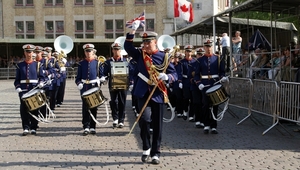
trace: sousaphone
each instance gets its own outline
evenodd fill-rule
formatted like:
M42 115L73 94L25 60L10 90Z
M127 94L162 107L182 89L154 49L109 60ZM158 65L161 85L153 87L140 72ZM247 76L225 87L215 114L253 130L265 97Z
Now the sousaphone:
M72 51L73 47L74 46L73 41L70 37L65 35L60 35L62 36L57 37L54 42L54 47L56 51L60 53L64 53L65 55Z
M127 55L127 53L124 48L124 44L126 37L124 36L120 36L122 37L118 37L114 42L114 43L118 43L121 44L121 55Z

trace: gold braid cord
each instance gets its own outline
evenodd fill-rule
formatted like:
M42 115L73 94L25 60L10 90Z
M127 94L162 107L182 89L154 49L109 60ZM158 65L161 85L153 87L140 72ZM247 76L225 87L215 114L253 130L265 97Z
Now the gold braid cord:
M161 92L163 92L164 96L164 102L167 103L169 102L168 96L166 90L165 91L166 87L165 84L160 80L158 79L159 71L165 70L168 65L168 53L166 53L165 56L163 63L164 64L159 65L155 65L151 62L152 63L147 62L147 65L149 68L148 72L150 77L148 84L151 85L155 84L159 84L158 87ZM149 57L144 51L143 53L143 54L144 59L147 55Z

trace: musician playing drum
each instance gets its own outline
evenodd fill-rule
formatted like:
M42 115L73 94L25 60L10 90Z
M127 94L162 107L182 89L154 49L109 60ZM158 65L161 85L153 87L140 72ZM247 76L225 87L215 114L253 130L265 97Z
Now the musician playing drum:
M145 32L141 33L142 39L144 46L142 50L135 48L133 44L133 40L136 30L140 25L138 22L134 22L130 33L127 33L126 40L124 44L124 48L130 57L131 56L137 63L138 76L137 80L134 84L135 87L133 93L135 95L139 98L138 104L139 108L143 108L146 103L146 107L139 121L140 130L140 136L142 140L143 144L143 150L142 161L145 163L150 155L152 158L151 164L159 164L160 162L159 158L160 154L162 133L163 115L165 107L165 99L167 99L167 90L162 81L167 81L167 83L171 83L177 80L177 74L173 64L169 65L168 60L164 52L159 51L157 47L157 33L153 32ZM151 92L155 85L154 82L157 80L163 80L158 82L160 86L154 92L149 101L147 100ZM153 126L152 143L150 141L150 125L151 121ZM166 68L166 73L161 72Z
M35 49L34 45L28 44L27 44L23 46L24 51L25 61L21 62L16 65L16 75L14 83L16 90L19 94L20 102L20 112L22 123L23 130L23 134L21 135L26 136L29 132L29 130L31 130L31 134L35 135L38 122L38 121L31 116L28 112L28 108L27 108L25 103L22 99L22 96L31 90L36 86L43 87L44 76L43 71L43 67L41 63L34 61L33 61L32 57L34 49ZM36 109L35 111L31 111L31 115L32 114L36 116L38 115L38 111Z
M212 134L217 134L218 132L216 128L217 128L217 121L213 119L211 112L209 108L210 106L209 99L205 92L211 87L213 86L215 82L219 81L221 77L221 82L227 82L229 81L227 77L225 77L225 64L224 60L220 60L219 56L214 54L213 55L212 41L208 40L204 43L204 48L205 52L204 56L199 58L198 61L199 64L195 71L195 75L194 80L198 87L202 92L202 97L203 108L202 112L204 115L204 134L208 134L210 129ZM215 116L216 118L217 116L218 106L213 106L213 112Z
M92 44L84 44L83 47L85 55L85 59L80 62L79 61L78 67L77 74L75 82L77 86L80 91L81 96L86 91L92 88L97 87L98 87L99 81L100 80L96 77L99 76L102 71L102 67L98 67L98 62L95 58L94 51L94 45ZM89 109L82 99L82 121L84 132L83 130L83 135L85 136L89 134L96 134L96 123L91 117L89 113ZM97 118L97 107L95 107L90 109L91 112L94 117Z

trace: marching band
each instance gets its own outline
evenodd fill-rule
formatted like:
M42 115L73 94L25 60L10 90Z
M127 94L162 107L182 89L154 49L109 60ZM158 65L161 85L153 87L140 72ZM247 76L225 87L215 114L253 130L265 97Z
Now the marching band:
M194 49L193 45L185 45L183 53L172 49L173 44L162 50L158 48L159 41L170 41L168 40L159 40L156 32L141 32L142 46L137 48L132 44L136 30L133 24L132 30L123 38L124 42L116 41L111 45L113 55L109 60L102 56L97 58L95 44L83 44L85 58L79 62L75 82L82 100L82 119L83 135L96 134L97 116L97 108L106 102L107 98L102 94L101 88L108 82L108 86L110 97L109 105L110 105L113 127L124 128L124 123L126 106L127 90L132 94L132 108L139 124L143 150L141 159L144 163L151 157L151 164L159 164L164 114L166 107L166 103L171 103L171 110L175 110L177 117L195 123L195 127L203 129L204 134L218 134L217 128L218 106L229 98L221 99L218 103L213 102L208 92L219 93L215 85L230 81L225 75L225 64L219 55L213 54L211 40L206 41L203 48ZM56 49L52 54L53 48L37 46L26 43L23 47L26 58L24 62L17 64L16 75L14 85L20 99L20 111L24 136L30 133L36 136L36 130L39 122L50 122L50 115L55 118L54 111L56 107L60 107L63 102L67 76L66 67L66 54L73 49ZM107 123L110 118L107 110Z

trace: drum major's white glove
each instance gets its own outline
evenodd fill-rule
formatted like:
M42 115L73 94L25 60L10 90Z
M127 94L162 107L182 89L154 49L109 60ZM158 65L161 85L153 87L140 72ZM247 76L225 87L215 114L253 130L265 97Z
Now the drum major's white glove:
M130 92L133 90L133 85L130 85L128 89Z
M179 83L179 88L182 89L183 88L183 84L181 83Z
M105 82L106 80L104 76L103 75L100 79L100 82Z
M21 88L17 88L16 90L18 93L22 92L22 89Z
M227 78L226 76L222 78L221 81L222 83L229 82L228 76Z
M140 20L137 20L132 23L132 28L133 30L137 30L139 28L140 24Z
M204 87L206 87L202 84L201 84L198 86L199 90L203 90Z
M159 73L158 78L158 79L166 81L168 80L168 75L165 73Z
M44 83L42 82L38 84L39 89L40 88L43 88L44 87Z
M77 85L77 86L80 91L83 87L83 84L81 83Z

